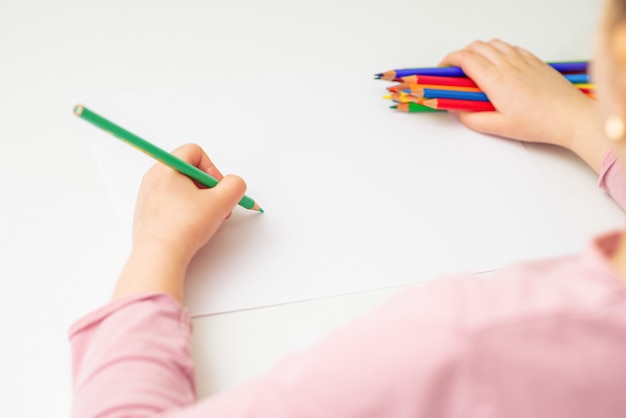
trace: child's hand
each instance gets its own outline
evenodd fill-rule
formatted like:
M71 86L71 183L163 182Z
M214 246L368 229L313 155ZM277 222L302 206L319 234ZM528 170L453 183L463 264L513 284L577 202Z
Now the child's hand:
M199 146L190 144L179 147L172 154L208 173L220 181L218 185L210 189L198 187L193 180L160 163L156 163L144 176L137 199L133 231L133 248L158 246L177 260L187 263L201 247L206 244L244 195L246 186L242 179L236 176L223 176Z
M175 150L173 154L220 180L217 186L209 189L199 187L188 177L160 163L155 164L145 175L139 191L135 211L132 252L119 278L113 294L114 298L146 292L165 292L181 302L183 301L183 284L186 270L192 257L213 235L244 195L246 186L243 180L236 176L222 176L201 148L196 145L184 145Z
M456 114L461 122L469 128L481 132L526 141L560 145L575 152L597 171L609 145L604 140L601 117L595 102L587 97L556 71L528 51L508 44L499 40L494 40L487 42L476 41L460 51L453 52L444 58L440 65L460 66L468 76L474 80L487 95L496 108L496 112L464 112Z

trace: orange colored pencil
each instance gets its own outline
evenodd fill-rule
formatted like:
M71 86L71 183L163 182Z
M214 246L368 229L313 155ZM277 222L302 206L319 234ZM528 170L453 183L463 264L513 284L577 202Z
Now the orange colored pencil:
M395 92L397 93L392 93L391 95L383 97L383 98L387 98L399 103L411 103L409 102L417 103L421 103L421 99L418 97L402 92Z
M413 103L424 104L424 100L431 100L429 99L424 99L423 95L423 91L419 92L414 92L410 93L402 92L395 92L389 95L382 98L390 99L398 103ZM583 92L586 96L594 100L598 99L597 98L595 92Z

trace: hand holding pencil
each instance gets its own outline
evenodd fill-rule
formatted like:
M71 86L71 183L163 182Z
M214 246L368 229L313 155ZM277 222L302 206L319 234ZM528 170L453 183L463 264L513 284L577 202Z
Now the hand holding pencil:
M232 175L223 176L200 146L193 144L186 144L173 151L173 155L218 179L219 183L213 188L199 188L192 180L169 167L159 163L154 164L144 177L138 193L133 228L133 247L149 247L158 244L170 254L178 254L177 259L189 260L200 248L206 244L242 198L246 189L246 184L240 177Z
M73 109L76 115L159 161L145 174L138 194L133 225L133 241L131 254L120 276L114 292L113 298L145 292L165 292L182 303L184 278L189 263L198 250L208 242L236 205L263 213L261 207L252 199L245 195L246 184L240 177L231 175L223 176L199 145L187 144L170 153L128 131L85 107L79 104Z
M528 51L497 40L487 42L474 42L464 49L450 53L442 60L441 65L449 65L461 67L468 76L486 93L497 112L458 112L459 119L471 129L486 133L525 141L555 144L571 149L577 131L592 134L588 129L598 124L593 119L595 102L588 98L560 73Z
M603 140L603 123L598 111L596 102L585 95L586 91L576 86L555 69L527 51L498 40L486 42L474 42L465 48L448 54L439 65L458 67L488 98L490 102L471 101L471 106L482 107L484 111L474 111L470 108L463 109L457 101L449 109L467 128L484 133L525 141L559 145L574 151L590 165L597 170L599 166L598 155L606 154L600 144ZM397 107L406 111L427 111L426 107L433 104L424 99L416 103L398 103ZM584 85L588 93L594 86ZM464 87L473 87L470 83L465 82ZM437 101L457 100L442 98Z
M114 299L136 294L157 292L169 294L182 303L183 299L185 275L189 264L196 252L208 242L244 195L247 186L241 178L231 175L223 176L205 153L198 145L186 144L171 152L173 156L219 179L219 183L213 188L200 188L192 179L161 163L157 163L144 175L137 198L133 226L132 250L116 284L113 294Z

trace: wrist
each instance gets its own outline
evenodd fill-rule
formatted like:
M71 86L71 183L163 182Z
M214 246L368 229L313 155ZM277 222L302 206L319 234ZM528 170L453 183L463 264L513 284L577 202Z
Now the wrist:
M130 257L134 257L146 260L153 260L154 264L171 271L182 269L186 270L188 264L193 256L187 249L186 246L166 240L161 240L153 238L138 241L134 241L132 247Z
M190 259L182 252L161 243L137 243L133 248L118 280L113 296L115 298L132 294L151 292L162 292L170 295L182 303L184 279Z
M569 141L565 147L569 149L577 155L584 161L598 174L600 166L603 159L610 149L611 145L605 137L602 114L596 102L589 100L586 107L581 110L575 119L576 123L571 124L572 129Z

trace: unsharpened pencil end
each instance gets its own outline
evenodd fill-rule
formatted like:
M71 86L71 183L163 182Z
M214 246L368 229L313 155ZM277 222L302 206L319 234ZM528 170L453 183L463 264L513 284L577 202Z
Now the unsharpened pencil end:
M84 107L81 105L76 105L74 108L73 112L76 116L80 116L82 114Z

